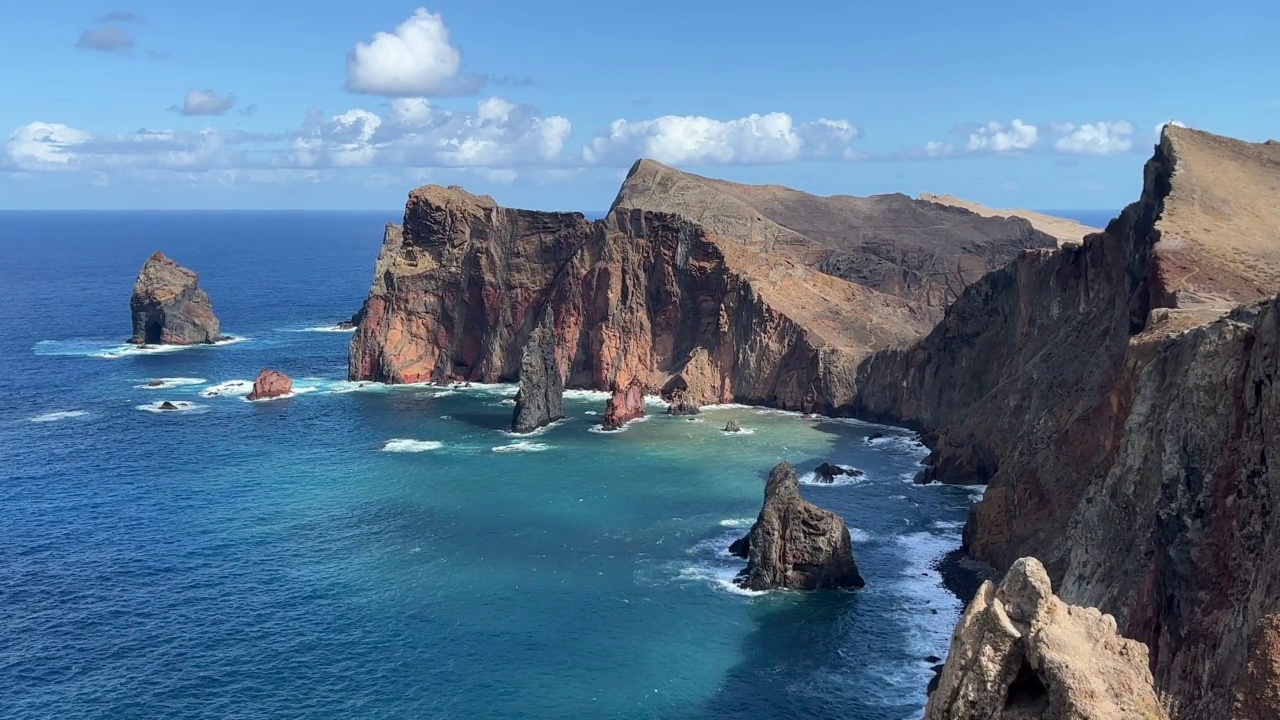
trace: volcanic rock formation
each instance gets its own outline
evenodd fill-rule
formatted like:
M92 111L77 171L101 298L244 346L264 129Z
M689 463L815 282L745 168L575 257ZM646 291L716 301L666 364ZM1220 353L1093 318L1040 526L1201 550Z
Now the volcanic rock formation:
M555 323L553 310L548 309L539 324L532 332L524 349L520 369L520 388L517 394L512 424L513 431L517 433L529 433L564 417L563 408L563 379L556 355L554 327Z
M931 333L912 348L875 354L859 370L859 413L922 428L932 448L932 473L938 480L989 483L984 499L971 510L965 544L972 556L1006 569L1021 556L1039 556L1068 603L1097 607L1116 618L1122 634L1148 644L1156 685L1185 718L1229 717L1265 695L1256 689L1273 682L1274 620L1280 610L1280 567L1273 561L1280 544L1280 446L1280 299L1267 296L1280 290L1280 145L1252 144L1169 125L1146 166L1143 193L1102 233L1054 251L1032 251L968 288Z
M622 428L626 423L644 416L646 412L645 387L637 378L633 378L624 386L615 385L612 389L612 395L607 402L603 417L602 425L604 430L617 430Z
M838 515L809 503L800 496L798 479L794 468L784 461L773 469L766 484L764 506L748 534L731 545L730 552L749 561L737 581L742 587L756 591L776 589L814 590L861 587L865 584L855 562L849 530Z
M262 369L254 382L252 390L247 397L248 400L260 400L284 396L292 393L293 383L291 378L282 372L271 369Z
M700 413L700 408L689 396L687 390L683 389L679 389L672 392L669 398L669 404L667 412L670 415L696 415Z
M1017 559L998 587L985 581L958 623L946 661L926 709L925 720L1162 720L1167 717L1154 689L1145 645L1118 635L1115 619L1094 609L1068 605L1054 595L1045 568L1034 558Z
M374 280L350 348L349 376L354 380L413 382L458 378L490 382L516 379L523 348L544 306L556 313L556 344L567 387L606 390L635 378L666 396L679 387L692 406L736 401L833 414L852 402L857 364L871 352L918 338L940 315L940 300L995 262L1007 260L1023 248L1050 246L1055 242L1020 220L981 217L969 212L899 196L880 198L819 198L783 188L755 188L701 178L643 160L634 166L607 217L593 224L577 213L548 213L508 209L456 187L425 186L410 193L402 226L388 225ZM862 275L844 269L875 266Z
M198 287L198 275L157 251L144 264L137 277L130 303L133 331L129 343L141 345L169 344L182 345L213 343L220 339L219 322L212 309L208 295Z

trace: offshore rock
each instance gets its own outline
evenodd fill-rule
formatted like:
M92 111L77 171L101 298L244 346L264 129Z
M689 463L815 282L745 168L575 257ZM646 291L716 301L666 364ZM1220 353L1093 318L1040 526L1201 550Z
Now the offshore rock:
M970 555L1002 569L1028 554L1041 559L1066 602L1098 608L1115 617L1122 634L1148 645L1156 687L1185 718L1280 717L1280 694L1258 689L1271 686L1272 619L1280 610L1280 568L1273 560L1280 541L1280 368L1280 204L1280 146L1249 143L1168 125L1145 168L1143 194L1101 233L1054 251L1033 251L967 288L936 329L911 348L877 353L860 368L858 413L927 430L936 480L989 484L983 500L972 508L963 538Z
M180 265L157 250L144 264L137 277L130 302L133 331L129 343L141 345L185 345L213 343L221 339L219 322L212 309L208 295L198 285L198 274Z
M555 322L553 311L548 309L542 320L530 335L524 350L520 370L520 386L513 415L512 428L515 433L529 433L564 417L563 408L563 379L556 355L554 328Z
M854 469L849 469L830 463L824 463L815 468L815 479L819 482L831 484L838 477L847 475L851 477L859 477L863 475L863 471Z
M815 590L864 587L864 581L855 563L849 531L840 516L805 501L800 495L797 475L793 467L784 461L773 469L766 484L764 506L748 534L730 547L730 553L748 557L748 564L737 580L743 588L760 591L774 589Z
M617 430L622 428L626 423L644 416L646 412L645 391L644 384L637 378L632 378L627 385L620 387L615 385L612 390L612 396L607 402L603 417L603 430Z
M252 390L247 397L248 400L260 400L284 396L292 393L293 383L291 378L282 372L271 369L263 369L254 381Z
M742 428L738 422L734 420L728 421L723 429L723 432L730 433L734 433L741 432Z
M1068 605L1054 595L1046 570L1035 558L1021 558L1014 563L998 587L988 581L983 584L958 623L948 655L926 709L925 720L1161 720L1167 717L1153 686L1145 645L1119 636L1114 618L1095 609Z

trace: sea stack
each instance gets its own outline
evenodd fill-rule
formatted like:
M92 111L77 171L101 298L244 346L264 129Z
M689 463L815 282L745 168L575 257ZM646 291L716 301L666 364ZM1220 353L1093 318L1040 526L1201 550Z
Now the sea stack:
M157 250L144 264L137 277L130 303L133 331L130 343L140 345L188 345L213 343L221 339L219 322L213 311L209 297L199 286L197 273L180 265Z
M622 428L626 423L645 415L645 409L644 384L637 378L632 378L626 386L620 386L615 382L612 389L612 396L606 404L602 425L605 430L617 430Z
M291 378L282 372L270 369L263 369L254 381L253 388L247 398L249 400L259 400L275 398L290 394L292 392L293 382Z
M513 415L512 428L515 433L528 433L563 418L563 379L555 354L554 313L548 308L541 321L531 333L523 350L520 368L520 387L516 397L516 405Z
M987 580L964 613L953 636L948 656L926 710L925 720L953 720L985 718L1088 718L1092 720L1162 720L1169 717L1155 690L1145 645L1118 635L1116 619L1095 609L1069 605L1054 595L1045 567L1035 558L1021 558L1014 563L998 587Z
M737 580L742 587L759 591L775 589L814 590L863 587L865 583L856 565L849 531L843 520L834 513L811 504L800 496L798 478L792 464L784 462L772 469L766 485L764 505L749 533L731 545L729 552L748 559L748 564Z
M688 393L685 389L678 389L671 392L669 399L669 403L667 413L674 416L695 415L700 414L700 407Z

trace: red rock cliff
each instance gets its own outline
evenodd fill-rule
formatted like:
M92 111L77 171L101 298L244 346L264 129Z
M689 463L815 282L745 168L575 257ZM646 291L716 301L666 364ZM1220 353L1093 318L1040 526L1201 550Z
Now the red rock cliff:
M1280 453L1280 300L1257 298L1280 291L1280 145L1250 144L1181 128L1167 128L1146 169L1142 197L1101 233L1054 251L1032 251L968 288L929 335L909 349L877 353L860 368L859 414L913 424L931 435L933 472L941 480L990 483L984 498L972 511L964 534L969 553L1005 569L1021 555L1041 557L1066 602L1097 607L1115 616L1122 634L1149 644L1157 688L1174 701L1175 717L1276 717L1279 680L1274 629L1280 612L1280 573L1272 559L1280 544L1280 467L1267 459Z
M683 216L628 207L620 201L606 219L592 223L579 214L530 212L499 207L491 198L471 195L460 189L429 186L411 192L403 226L388 226L373 285L350 348L349 377L398 383L458 377L479 382L515 379L522 348L545 307L554 310L558 355L569 387L606 389L635 377L652 390L681 383L697 404L734 400L831 412L847 405L853 396L857 363L871 352L919 335L927 322L906 300L821 273L798 262L768 255L748 244L717 236Z

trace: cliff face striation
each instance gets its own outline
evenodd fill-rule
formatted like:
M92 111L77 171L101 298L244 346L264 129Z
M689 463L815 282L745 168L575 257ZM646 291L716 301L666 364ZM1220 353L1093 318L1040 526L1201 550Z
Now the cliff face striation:
M736 185L683 173L647 160L635 164L606 218L592 223L577 213L546 213L509 209L456 187L425 186L410 193L402 225L388 225L373 284L350 348L349 377L395 383L455 379L492 381L516 379L524 345L544 311L556 314L555 343L567 386L605 390L637 380L647 391L679 396L687 408L734 400L807 411L838 412L852 403L858 363L873 351L915 340L940 317L940 303L995 262L1007 260L1025 247L1048 247L1055 242L1022 220L983 217L967 211L899 196L820 198L784 188Z
M133 331L129 343L144 345L165 344L182 345L213 343L220 339L219 322L212 309L209 297L198 285L198 275L157 251L143 265L136 280L130 303Z
M964 539L971 555L1007 569L1019 556L1039 556L1068 603L1097 607L1116 618L1122 634L1148 644L1157 688L1172 698L1179 717L1275 717L1276 705L1259 715L1258 699L1280 687L1274 661L1280 578L1271 559L1280 543L1280 471L1273 459L1280 450L1280 300L1265 297L1280 290L1280 145L1239 142L1189 129L1167 127L1145 171L1143 194L1101 233L1053 251L1032 251L966 289L932 333L908 349L879 352L860 367L857 413L916 426L926 432L934 449L931 472L935 480L990 483L984 498L971 512Z

